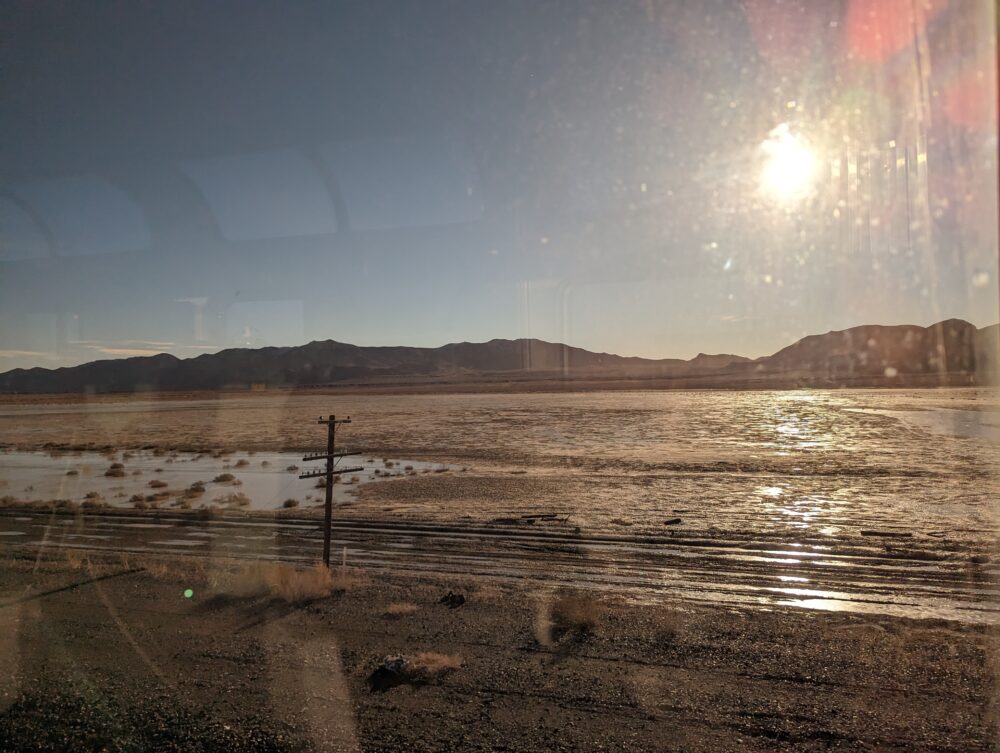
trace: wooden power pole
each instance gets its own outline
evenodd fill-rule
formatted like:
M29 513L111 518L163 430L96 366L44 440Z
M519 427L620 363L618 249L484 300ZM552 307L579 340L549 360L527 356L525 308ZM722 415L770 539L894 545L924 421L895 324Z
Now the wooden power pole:
M355 452L348 452L336 453L335 438L337 426L351 423L350 416L345 419L337 420L333 414L327 418L319 417L318 423L327 425L328 429L327 447L325 453L307 455L302 458L303 462L322 460L326 461L324 470L308 472L299 475L300 479L319 477L325 477L325 509L323 559L324 565L329 569L330 561L332 514L332 499L334 480L335 476L344 473L362 471L363 467L337 468L337 462L339 458L359 454Z

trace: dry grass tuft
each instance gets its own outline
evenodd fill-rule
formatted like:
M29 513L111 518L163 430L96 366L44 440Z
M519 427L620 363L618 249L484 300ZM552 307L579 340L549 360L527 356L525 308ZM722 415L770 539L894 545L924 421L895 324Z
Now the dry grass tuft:
M73 549L66 549L64 555L67 566L72 570L76 571L86 567L87 559L82 553Z
M253 598L267 596L293 603L326 597L335 591L353 588L367 581L361 574L348 570L331 571L319 563L310 568L299 569L288 563L258 562L237 569L217 574L212 586L221 594L241 598Z
M410 662L413 671L431 677L436 677L461 668L464 664L463 656L457 655L444 654L433 652L422 652L415 655Z
M304 570L299 570L290 565L281 563L265 571L265 581L270 591L271 595L289 602L294 602L325 597L329 595L333 589L333 579L329 569L318 563L311 568Z
M409 602L396 602L388 605L384 611L385 616L389 617L396 618L415 613L418 609L417 605Z
M583 594L563 595L554 601L551 608L551 619L555 629L567 632L588 633L593 631L597 626L604 611L603 605L593 597Z
M364 571L357 568L347 567L341 567L331 572L331 578L334 590L341 591L345 591L367 585L371 582L369 577Z
M299 505L299 501L294 498L290 498L283 501L282 507L288 509L297 507Z
M158 580L165 580L172 579L173 574L170 566L165 561L159 560L148 560L140 564L146 573Z

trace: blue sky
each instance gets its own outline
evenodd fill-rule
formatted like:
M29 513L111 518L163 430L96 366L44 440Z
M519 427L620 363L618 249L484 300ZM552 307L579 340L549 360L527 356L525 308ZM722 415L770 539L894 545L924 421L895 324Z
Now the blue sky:
M919 323L960 316L981 325L997 321L996 134L992 3L967 2L926 17L871 18L863 0L827 4L784 2L428 2L358 3L13 3L0 59L5 93L0 109L0 369L162 352L188 356L234 346L289 345L329 338L361 344L423 345L529 336L628 355L689 358L700 352L770 353L803 335L867 323Z

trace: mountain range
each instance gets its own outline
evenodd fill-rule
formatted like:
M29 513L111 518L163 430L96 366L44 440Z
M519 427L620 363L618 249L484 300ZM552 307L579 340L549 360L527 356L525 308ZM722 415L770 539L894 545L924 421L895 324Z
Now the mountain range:
M927 327L868 325L806 337L771 355L756 359L726 354L700 354L691 360L626 357L533 339L496 339L483 343L453 343L436 348L359 346L328 340L292 347L235 348L182 360L169 354L96 361L72 367L17 369L0 374L0 393L93 393L267 388L451 386L525 383L542 386L563 383L574 385L733 388L807 386L931 386L993 383L997 372L1000 325L978 328L963 320L949 319Z

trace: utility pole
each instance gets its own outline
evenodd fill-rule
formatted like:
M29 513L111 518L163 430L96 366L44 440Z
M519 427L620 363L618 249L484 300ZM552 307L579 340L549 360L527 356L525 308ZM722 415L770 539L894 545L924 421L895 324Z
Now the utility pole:
M299 475L300 479L319 477L325 477L325 510L323 560L324 565L329 569L330 561L332 514L332 500L334 476L345 473L361 471L363 467L336 468L338 458L359 454L355 452L348 452L336 453L335 438L337 426L351 423L350 416L345 419L337 420L333 414L326 418L320 417L317 422L328 426L328 435L326 452L303 456L302 461L307 462L319 460L326 460L325 470L308 472Z

